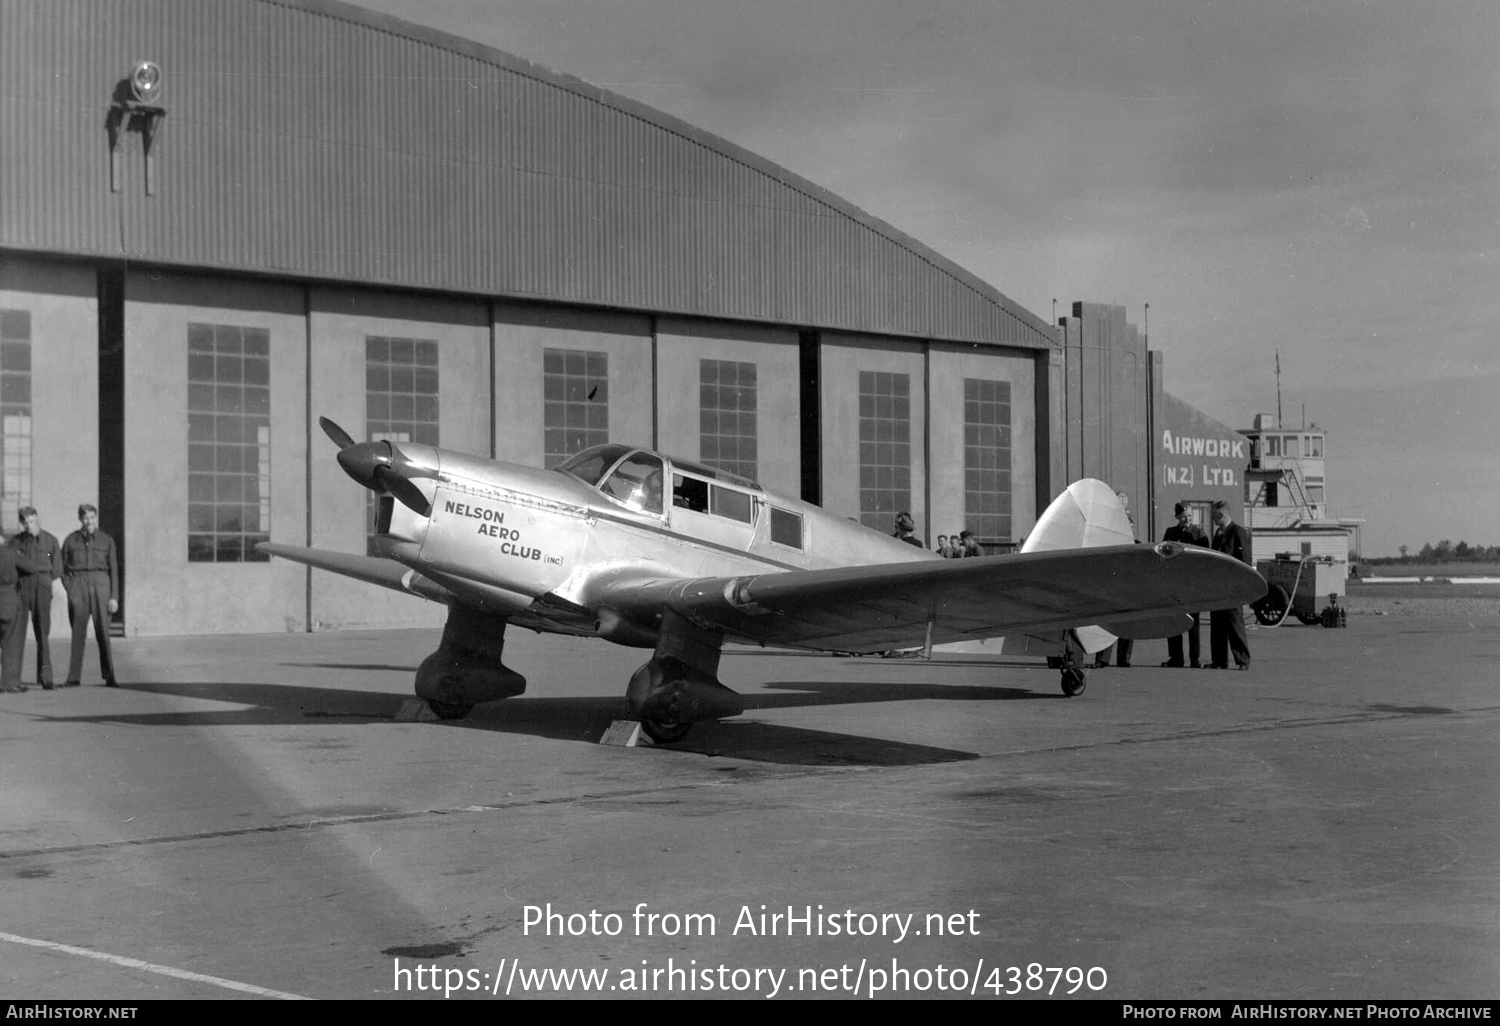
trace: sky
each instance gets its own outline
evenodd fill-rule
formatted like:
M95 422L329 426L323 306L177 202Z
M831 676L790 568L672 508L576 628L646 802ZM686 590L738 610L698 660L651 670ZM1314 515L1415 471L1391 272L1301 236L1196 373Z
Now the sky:
M474 40L630 97L746 148L815 182L945 255L1047 321L1076 300L1122 304L1164 357L1166 390L1233 428L1277 409L1275 362L1279 350L1283 423L1314 422L1327 430L1327 500L1334 515L1364 517L1363 554L1369 558L1444 540L1500 545L1500 23L1496 0L768 0L360 0L360 5Z

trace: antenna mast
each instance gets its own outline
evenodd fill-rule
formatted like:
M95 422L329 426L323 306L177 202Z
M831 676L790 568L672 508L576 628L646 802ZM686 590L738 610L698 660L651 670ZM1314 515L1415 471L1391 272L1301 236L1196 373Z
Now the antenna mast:
M1277 423L1278 427L1282 426L1282 404L1280 380L1279 349L1275 350L1275 369L1277 400Z

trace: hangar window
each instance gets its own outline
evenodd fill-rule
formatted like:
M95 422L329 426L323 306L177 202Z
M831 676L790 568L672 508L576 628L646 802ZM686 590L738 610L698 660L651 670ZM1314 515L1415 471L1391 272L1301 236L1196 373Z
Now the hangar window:
M757 365L749 362L702 359L700 363L700 448L702 461L710 466L724 470L749 480L757 479Z
M608 353L547 348L543 352L544 416L544 465L551 470L579 451L608 441Z
M366 437L372 441L408 442L439 446L440 399L439 356L437 341L400 337L366 336ZM372 492L367 494L367 554L376 555L375 538L381 526L381 496Z
M31 330L30 311L15 309L0 310L0 523L13 524L18 523L20 507L32 504L32 481Z
M188 431L189 463L188 556L190 562L266 562L269 557L255 550L255 544L269 539L270 487L269 331L261 328L193 323L188 325Z
M1323 458L1323 436L1317 435L1311 435L1309 436L1304 436L1307 456L1311 458Z
M901 373L859 371L859 423L860 523L887 534L893 533L896 514L911 507L910 375Z
M965 525L985 544L1011 541L1012 480L1011 475L1011 385L1009 381L966 378L964 384Z

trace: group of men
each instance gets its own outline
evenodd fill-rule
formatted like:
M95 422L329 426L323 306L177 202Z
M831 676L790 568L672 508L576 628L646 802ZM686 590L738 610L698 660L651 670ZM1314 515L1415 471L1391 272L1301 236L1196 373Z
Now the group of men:
M984 555L984 551L971 530L966 529L954 536L943 535L937 536L937 546L935 551L944 558L958 558ZM903 511L897 514L894 526L893 537L915 547L924 548L923 542L915 534L915 520L909 512Z
M21 528L0 550L0 693L21 693L30 689L20 682L28 622L34 630L37 644L37 681L45 691L55 688L49 641L54 581L60 581L67 597L72 643L68 673L61 687L80 685L89 621L93 622L105 687L117 687L109 641L110 619L118 609L118 562L114 539L99 529L97 507L86 503L78 507L80 527L61 542L41 528L37 509L28 505L18 510Z
M965 529L961 533L951 536L939 535L937 541L936 552L945 558L961 558L982 556L986 554L971 530Z
M1215 529L1212 539L1200 528L1193 524L1190 509L1181 502L1173 507L1177 522L1165 531L1163 540L1211 548L1249 564L1251 560L1251 543L1248 531L1230 518L1226 501L1218 500L1211 505L1211 516ZM1210 662L1207 669L1229 669L1232 655L1235 670L1248 670L1250 658L1242 607L1210 611ZM1182 635L1168 639L1168 659L1162 667L1201 667L1201 646L1199 616L1195 612L1188 634L1188 663L1184 663Z

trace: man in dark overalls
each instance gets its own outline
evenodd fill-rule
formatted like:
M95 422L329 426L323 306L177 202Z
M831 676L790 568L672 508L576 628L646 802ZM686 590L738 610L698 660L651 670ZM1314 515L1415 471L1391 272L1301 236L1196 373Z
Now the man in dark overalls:
M63 579L68 598L69 618L72 629L72 644L66 686L80 685L89 618L93 619L102 673L106 687L117 687L110 647L110 617L118 610L118 575L116 549L112 538L98 529L97 507L86 503L79 506L80 529L67 536L62 545Z
M24 557L8 547L0 546L0 693L24 693L29 689L19 681L25 634L18 589L19 569L23 568L29 572L35 569Z
M35 567L34 574L21 567L19 592L21 604L20 624L17 629L17 643L24 648L26 624L28 618L36 635L37 651L37 681L46 691L54 688L54 679L49 641L53 580L62 577L61 545L53 535L41 529L37 510L31 506L23 506L19 511L22 530L10 539L8 546Z

